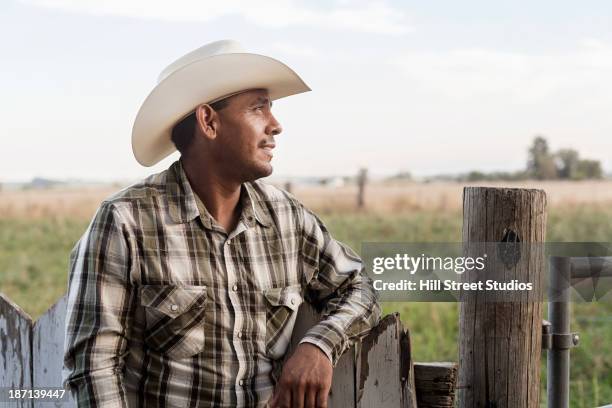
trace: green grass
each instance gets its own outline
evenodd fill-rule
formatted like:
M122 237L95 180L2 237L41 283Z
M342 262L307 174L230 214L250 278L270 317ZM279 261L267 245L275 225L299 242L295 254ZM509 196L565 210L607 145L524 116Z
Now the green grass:
M89 221L75 221L52 218L32 221L23 219L0 219L0 290L8 296L34 318L38 317L56 301L66 291L68 272L68 259L71 249L87 227Z
M87 226L88 220L75 221L49 218L41 220L18 220L0 219L0 289L35 318L39 316L65 292L67 279L68 257L70 251ZM612 403L612 304L608 303L573 304L572 330L581 333L581 345L572 352L571 406L590 407ZM336 238L360 251L361 241L418 242L458 242L461 238L461 214L457 212L440 213L416 212L411 214L379 215L364 213L326 213L321 216ZM398 311L410 331L415 361L457 361L458 308L456 303L384 303L384 313ZM549 215L547 241L587 241L612 242L612 210L599 207L581 207L572 209L552 210Z

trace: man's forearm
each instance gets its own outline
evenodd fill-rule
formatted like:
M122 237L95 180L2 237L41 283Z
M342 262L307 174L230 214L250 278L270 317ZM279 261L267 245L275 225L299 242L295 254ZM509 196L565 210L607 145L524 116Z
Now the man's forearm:
M323 319L308 331L300 343L310 343L319 347L332 361L333 367L337 364L339 357L357 340L367 334L369 330L376 326L380 319L381 313L376 294L371 284L371 280L362 270L355 275L345 291L329 299L323 312Z

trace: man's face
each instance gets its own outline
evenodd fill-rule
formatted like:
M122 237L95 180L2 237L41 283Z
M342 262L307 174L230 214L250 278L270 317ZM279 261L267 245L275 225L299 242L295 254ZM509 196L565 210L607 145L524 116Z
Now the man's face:
M250 90L228 98L228 104L217 112L219 122L215 144L215 156L220 160L219 164L231 175L241 181L250 181L271 175L273 169L271 163L275 142L274 137L282 131L282 127L272 114L271 109L272 105L267 90Z

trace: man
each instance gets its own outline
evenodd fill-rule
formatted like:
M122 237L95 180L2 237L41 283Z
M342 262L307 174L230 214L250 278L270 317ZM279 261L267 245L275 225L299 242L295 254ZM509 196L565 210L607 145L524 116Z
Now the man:
M79 406L120 407L124 406L291 407L326 407L334 365L345 350L379 321L380 312L375 293L358 257L349 249L332 238L320 220L288 193L255 180L270 175L275 138L283 130L271 112L272 100L310 90L286 65L267 57L243 52L234 41L220 41L205 46L177 60L162 73L159 83L144 102L135 121L132 139L133 152L140 164L153 165L177 148L182 156L170 168L124 190L104 201L71 256L64 376ZM309 330L282 368L299 306L305 300L324 312L322 321Z

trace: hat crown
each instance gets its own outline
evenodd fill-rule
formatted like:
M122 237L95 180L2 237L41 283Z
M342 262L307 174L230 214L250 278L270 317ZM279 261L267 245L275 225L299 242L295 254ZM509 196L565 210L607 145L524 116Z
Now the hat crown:
M181 68L193 62L217 55L223 54L240 53L244 52L242 45L238 42L234 40L220 40L205 45L190 52L176 60L165 68L160 74L157 81L159 83L171 74Z

